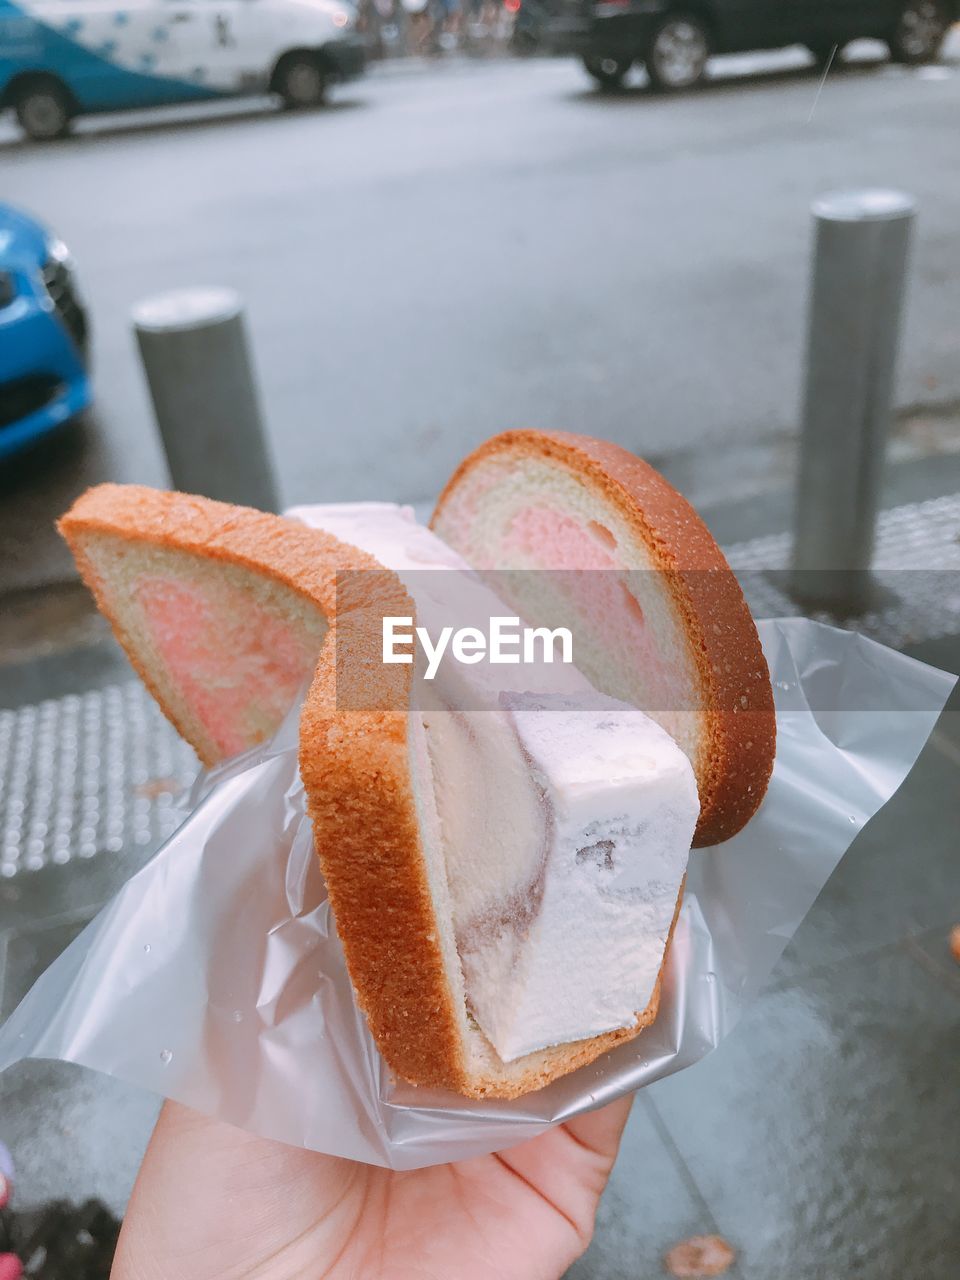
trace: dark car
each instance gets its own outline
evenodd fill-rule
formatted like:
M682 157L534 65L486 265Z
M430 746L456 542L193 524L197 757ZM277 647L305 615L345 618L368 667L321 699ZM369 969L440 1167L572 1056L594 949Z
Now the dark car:
M911 64L934 60L951 23L957 19L960 0L553 0L552 16L544 27L545 44L554 52L579 54L589 74L603 86L617 87L633 64L644 63L652 86L663 91L690 89L704 77L707 60L712 54L778 48L794 44L806 45L820 62L826 62L834 50L861 36L885 40L894 59Z

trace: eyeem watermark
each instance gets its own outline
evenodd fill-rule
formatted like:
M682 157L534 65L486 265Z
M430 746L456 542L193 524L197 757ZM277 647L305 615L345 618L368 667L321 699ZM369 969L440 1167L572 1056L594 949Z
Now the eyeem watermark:
M457 662L471 666L486 660L494 664L514 664L553 663L558 645L561 664L573 663L573 644L571 631L564 627L554 628L521 626L520 617L494 616L489 619L489 635L477 627L442 627L435 643L425 627L413 625L413 617L384 616L382 620L382 661L386 664L413 664L415 645L419 644L427 660L424 679L433 680L448 649Z

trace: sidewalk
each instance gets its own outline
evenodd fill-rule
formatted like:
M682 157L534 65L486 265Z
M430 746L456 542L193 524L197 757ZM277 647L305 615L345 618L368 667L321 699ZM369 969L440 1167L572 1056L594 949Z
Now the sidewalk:
M638 1100L602 1211L597 1238L585 1258L569 1272L571 1280L618 1280L659 1275L664 1250L688 1236L719 1233L737 1249L741 1260L726 1274L750 1280L868 1277L872 1280L952 1280L960 1257L960 1178L955 1129L960 1053L960 971L949 953L949 930L960 917L960 871L955 836L960 826L960 701L956 696L906 784L856 841L785 953L770 986L730 1038L701 1064L645 1091ZM960 639L912 646L914 656L960 670Z
M903 789L858 838L784 956L771 984L731 1038L703 1063L639 1095L591 1249L569 1274L571 1280L634 1280L661 1275L664 1251L689 1236L719 1233L739 1252L727 1275L745 1280L818 1280L861 1275L874 1280L953 1280L960 1255L960 1176L955 1127L960 1065L960 970L949 955L949 928L960 920L960 864L955 851L960 819L960 699L956 697ZM45 621L6 637L8 660L0 673L0 753L6 737L8 765L0 771L0 945L0 1013L7 1014L31 982L176 821L172 791L193 772L193 760L140 687L119 651L70 587L62 587ZM0 1077L0 1134L19 1162L18 1205L99 1194L120 1213L156 1112L156 1099L64 1064L27 1063ZM943 530L960 524L960 458L921 459L891 472L881 546L888 558L910 539L918 556L944 554ZM769 493L761 500L710 506L704 513L738 567L748 568L785 553L786 493ZM71 778L79 799L70 821L36 815L37 778L61 778L63 740L72 734L78 745ZM910 654L960 672L960 624L934 638L930 617L915 610ZM87 776L100 777L95 790L80 785Z

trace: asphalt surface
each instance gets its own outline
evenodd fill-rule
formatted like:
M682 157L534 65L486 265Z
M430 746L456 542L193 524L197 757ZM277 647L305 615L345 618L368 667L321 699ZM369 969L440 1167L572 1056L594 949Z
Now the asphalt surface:
M128 319L133 302L168 288L198 284L233 285L245 296L265 407L285 500L428 497L468 449L493 432L515 424L588 430L658 459L693 455L732 470L731 492L761 443L780 470L789 469L800 382L812 197L830 188L896 185L916 194L921 206L898 403L946 414L959 404L960 169L956 166L960 44L955 33L944 66L909 71L868 60L819 82L800 51L723 62L710 88L672 101L651 96L641 83L614 97L593 92L577 63L565 61L455 63L378 75L335 91L331 106L315 114L283 114L260 102L84 122L74 139L43 147L21 142L7 123L0 133L0 191L56 226L75 253L92 309L98 403L88 423L8 472L0 490L4 589L54 579L70 569L49 528L52 517L89 481L104 477L164 484L165 473Z

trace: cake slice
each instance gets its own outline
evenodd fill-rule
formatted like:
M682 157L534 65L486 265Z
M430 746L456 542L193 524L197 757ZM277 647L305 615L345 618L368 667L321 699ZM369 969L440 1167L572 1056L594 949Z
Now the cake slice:
M756 810L766 790L775 754L775 716L769 674L754 623L735 577L706 526L686 500L653 468L618 446L579 435L520 430L493 437L461 463L441 495L431 523L444 542L488 578L500 595L531 623L570 626L578 666L597 689L649 713L678 742L693 763L702 804L695 845L713 845L736 834Z
M334 607L336 570L370 565L368 558L326 534L276 516L199 497L129 485L104 484L88 490L58 522L83 578L133 664L169 719L208 767L271 736L313 673Z
M503 612L503 605L441 541L400 509L382 503L295 508L291 515L358 545L395 573L347 574L340 582L334 644L326 645L302 715L300 765L324 876L357 997L384 1058L404 1079L477 1097L514 1097L541 1087L632 1037L657 1016L663 964L676 918L699 804L691 765L670 737L639 710L596 693L577 671L466 667L424 709L414 668L380 662L381 618L402 612L439 622L464 607L474 621ZM343 699L352 667L362 674L362 706ZM534 691L543 683L565 691Z
M448 492L453 544L485 568L613 568L595 579L602 592L549 593L550 575L495 576L497 595L510 588L526 621L576 620L577 662L588 656L591 679L617 702L576 701L550 709L519 684L488 721L464 720L442 705L426 710L415 701L415 668L382 663L379 622L384 615L416 615L404 573L465 566L460 554L383 503L324 508L315 528L201 499L105 485L81 498L61 526L91 587L137 667L169 716L208 764L259 741L275 728L317 661L301 722L300 764L329 896L359 1004L386 1062L404 1079L473 1096L514 1097L542 1086L634 1036L657 1016L664 961L679 909L689 840L707 787L712 817L700 837L736 830L763 793L773 754L772 701L756 634L737 588L698 589L690 568L726 569L722 557L696 516L651 472L651 494L615 479L613 462L592 457L591 443L521 432L515 458L485 476L465 505ZM519 521L524 560L491 513L524 506L516 475L524 474L532 522ZM699 806L687 757L642 714L648 697L659 722L671 728L696 768ZM361 676L361 702L343 701L345 656ZM753 671L754 706L743 706L732 668ZM623 575L640 563L660 570L642 589ZM657 620L653 639L638 639L639 611ZM767 736L736 737L752 715ZM634 911L635 950L624 929L623 905ZM551 965L558 930L572 952ZM613 652L604 653L596 609L603 613ZM605 907L617 908L615 923L602 936ZM601 564L590 561L598 546L617 553ZM606 976L616 1006L602 1008ZM488 519L492 553L477 526ZM545 456L553 470L526 469ZM700 668L707 651L714 677ZM679 529L692 528L690 548Z

